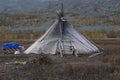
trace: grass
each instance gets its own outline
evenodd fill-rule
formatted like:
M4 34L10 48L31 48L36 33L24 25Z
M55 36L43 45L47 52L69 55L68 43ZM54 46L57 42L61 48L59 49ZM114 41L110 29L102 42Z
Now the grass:
M89 58L85 56L77 57L73 56L69 56L61 57L58 55L51 56L45 55L6 55L0 54L0 80L120 80L120 40L94 40L97 44L103 48L104 48L104 53L100 55L93 58ZM25 45L26 48L31 45L32 42L33 44L33 41L23 40L16 41L15 39L23 39L23 35L25 39L33 39L38 38L39 35L44 33L36 33L36 34L31 32L27 33L18 33L22 35L16 35L15 33L11 34L7 33L14 27L12 26L18 27L25 26L38 25L42 23L46 20L46 18L32 14L28 13L21 13L12 15L6 14L0 14L0 35L3 34L3 36L0 36L1 38L0 45L3 43L11 41L15 41L21 44L21 45ZM93 26L97 24L111 25L115 26L114 25L120 26L120 19L115 17L114 19L104 18L95 17L91 18L87 18L83 16L79 16L76 13L72 15L73 17L76 15L77 15L76 18L69 20L71 24L76 25L84 25ZM110 32L108 33L103 31L103 32L99 38L103 37L103 33L104 34L104 38L110 37L115 38L115 37L119 38L119 31L117 32ZM94 38L99 35L96 31L96 33L96 36L91 36L95 34L95 32L92 33L86 32L82 33L90 38ZM28 63L29 64L14 64L15 61L22 62L24 61ZM54 15L52 18L55 19ZM0 52L1 53L2 53L1 49ZM32 33L29 35L27 34ZM35 37L31 36L34 35ZM5 64L8 63L10 64Z
M87 56L76 57L71 55L71 56L60 57L59 55L52 55L54 56L48 55L9 55L0 55L0 76L0 80L120 80L120 45L119 47L120 40L95 40L95 42L99 45L104 48L104 53L98 56L91 58L85 57ZM15 61L23 61L32 62L33 60L33 63L28 64L24 65L20 64L9 64L5 65L6 62L13 62ZM28 45L33 42L30 42L26 44ZM21 42L24 44L27 42Z
M27 64L31 64L35 65L35 64L39 65L46 64L50 64L51 62L51 58L49 58L49 56L45 54L40 54L36 56L35 56L29 61L27 61Z

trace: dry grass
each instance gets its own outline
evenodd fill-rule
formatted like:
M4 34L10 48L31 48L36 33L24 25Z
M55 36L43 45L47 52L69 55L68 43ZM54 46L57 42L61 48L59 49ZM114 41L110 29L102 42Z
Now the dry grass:
M80 57L76 57L72 55L63 57L61 57L58 55L51 56L51 55L13 55L0 55L1 64L0 65L0 80L120 80L120 47L119 45L120 41L118 40L96 40L95 42L105 49L103 50L105 50L104 54L102 54L93 58L89 58L85 56ZM36 63L28 64L5 64L6 62L21 61L32 61L30 60L35 60L35 62L38 61L36 65ZM40 63L40 64L38 63L39 61ZM24 45L24 42L23 43Z
M49 58L49 56L44 54L40 54L36 56L35 56L28 61L27 60L27 64L36 65L49 64L51 63L51 58Z

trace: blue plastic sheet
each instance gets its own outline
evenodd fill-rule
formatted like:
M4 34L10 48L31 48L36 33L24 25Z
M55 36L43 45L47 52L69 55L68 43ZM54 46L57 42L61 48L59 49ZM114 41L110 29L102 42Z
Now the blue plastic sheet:
M18 43L14 42L8 42L10 43L6 43L2 44L2 50L6 50L12 48L18 49L20 45Z

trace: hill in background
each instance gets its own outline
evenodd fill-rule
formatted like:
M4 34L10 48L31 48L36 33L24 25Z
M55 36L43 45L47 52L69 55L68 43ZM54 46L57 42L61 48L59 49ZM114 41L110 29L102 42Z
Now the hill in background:
M33 36L37 36L34 38L38 38L38 36L42 35L50 26L55 20L56 18L57 20L56 10L59 10L61 6L61 3L65 3L64 4L65 17L68 19L69 23L73 25L78 31L82 31L85 36L89 36L90 38L119 38L120 22L120 0L59 0L61 1L57 0L0 0L0 35L1 35L3 40L6 39L10 39L7 37L11 36L13 36L9 38L14 39L19 39L23 38L18 36L22 36L24 35L29 36L30 39L32 35ZM96 33L96 36L91 36L95 34L93 33ZM19 33L19 35L14 34L15 33ZM28 33L32 33L28 35L25 35L28 34ZM38 35L38 31L39 33L40 35Z
M57 0L0 0L0 12L10 13L23 12L31 12L35 11L48 10L56 10L60 7L59 6L60 3L64 3L64 6L67 11L74 11L81 14L90 15L103 16L116 14L120 13L120 0L59 0L61 1Z

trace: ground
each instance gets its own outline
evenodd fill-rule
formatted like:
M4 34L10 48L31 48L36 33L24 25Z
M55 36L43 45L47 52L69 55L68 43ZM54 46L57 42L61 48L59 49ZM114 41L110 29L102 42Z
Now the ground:
M0 54L0 80L120 80L120 40L96 40L95 42L100 46L104 48L104 53L92 58L89 58L88 55L81 55L78 57L77 57L73 55L65 55L64 57L60 57L60 55L47 55L46 57L42 57L45 59L39 59L37 60L43 62L41 63L36 64L34 63L28 63L34 59L36 59L37 56L42 56L40 55L24 55L26 54L18 55L14 55L10 54L8 55ZM50 61L47 61L48 60Z

